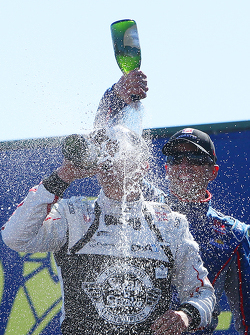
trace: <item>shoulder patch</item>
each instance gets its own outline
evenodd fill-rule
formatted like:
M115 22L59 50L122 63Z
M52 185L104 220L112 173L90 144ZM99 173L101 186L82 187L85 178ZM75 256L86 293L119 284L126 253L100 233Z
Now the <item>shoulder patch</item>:
M224 222L221 221L215 218L213 220L213 229L216 233L224 235L226 234L226 228Z

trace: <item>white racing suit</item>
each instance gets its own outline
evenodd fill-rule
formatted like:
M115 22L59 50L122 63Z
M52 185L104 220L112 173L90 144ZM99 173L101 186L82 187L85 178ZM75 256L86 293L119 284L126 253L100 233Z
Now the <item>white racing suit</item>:
M199 255L198 245L193 239L188 229L188 223L184 216L171 211L166 205L142 200L128 203L122 203L107 198L102 191L96 201L80 197L73 197L69 199L60 199L46 189L44 185L40 184L32 189L2 229L2 240L11 248L19 252L53 252L57 263L63 298L62 319L62 334L93 334L97 335L108 334L152 334L150 327L154 321L168 310L170 298L170 284L176 285L180 296L182 310L192 317L192 328L203 327L210 322L215 300L214 291L207 277L207 272Z
M208 276L214 287L217 301L211 324L201 330L196 331L195 334L212 334L216 329L220 312L219 303L221 296L225 292L232 312L234 317L235 328L239 334L250 334L250 225L243 223L238 220L220 213L213 209L210 202L211 194L207 191L207 197L199 203L185 202L180 200L169 192L166 194L152 185L152 184L144 180L142 184L143 195L148 200L166 203L170 206L172 210L186 215L189 223L189 228L194 238L198 243L200 248L200 253L205 266L209 272ZM95 119L95 127L109 127L120 122L125 110L128 105L119 97L115 94L113 86L106 91L101 99ZM177 295L173 293L173 303L177 309L178 304L174 304Z

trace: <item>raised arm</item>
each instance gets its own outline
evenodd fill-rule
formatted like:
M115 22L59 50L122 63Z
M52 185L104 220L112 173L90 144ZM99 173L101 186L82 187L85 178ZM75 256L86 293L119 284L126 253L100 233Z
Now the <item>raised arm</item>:
M134 101L132 96L137 96L138 100L144 99L148 90L147 83L147 77L143 72L138 70L134 70L127 75L123 75L119 80L119 81L106 91L100 101L94 123L94 128L99 128L108 126L112 125L114 118L122 109L130 104Z
M96 169L86 170L75 167L71 162L64 160L62 165L48 177L43 180L38 186L31 188L27 196L18 206L16 210L10 218L8 222L2 227L2 237L4 242L12 249L19 252L43 252L59 250L62 245L66 242L66 233L68 228L64 213L64 208L63 204L64 200L59 201L67 187L76 179L88 177L96 173Z

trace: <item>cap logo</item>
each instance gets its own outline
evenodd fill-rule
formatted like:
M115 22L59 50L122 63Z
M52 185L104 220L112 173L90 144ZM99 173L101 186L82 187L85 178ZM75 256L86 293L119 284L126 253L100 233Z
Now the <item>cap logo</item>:
M182 133L187 134L192 134L194 129L190 128L186 128L182 130Z

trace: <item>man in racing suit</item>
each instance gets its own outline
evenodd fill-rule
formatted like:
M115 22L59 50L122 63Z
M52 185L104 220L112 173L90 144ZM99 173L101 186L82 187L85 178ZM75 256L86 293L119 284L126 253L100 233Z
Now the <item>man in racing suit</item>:
M234 218L222 214L214 209L211 205L212 194L207 190L208 183L216 178L219 168L216 164L217 159L214 145L208 135L195 129L188 128L174 134L163 148L163 154L167 155L166 170L168 178L169 193L165 194L143 179L142 186L144 197L148 200L161 201L168 204L174 210L187 216L191 233L200 246L201 256L209 273L208 277L215 289L216 299L218 303L224 291L225 291L234 319L235 327L239 334L250 334L250 226L245 224ZM147 89L145 84L146 76L138 70L128 78L124 77L106 91L100 102L95 121L96 125L112 124L122 108L126 107L130 102L130 95L133 90L139 87L146 94ZM218 316L220 312L219 304L216 305L211 325L195 334L212 334L218 323Z
M62 165L39 185L32 188L27 196L2 229L2 238L7 245L18 252L53 252L57 263L63 298L62 321L61 329L63 334L93 334L97 335L108 334L114 335L125 334L180 334L186 330L205 326L210 322L215 300L214 292L199 254L198 246L188 230L188 223L184 216L171 211L167 205L144 201L140 188L141 179L147 170L147 145L141 137L124 127L118 126L108 130L96 131L92 137L102 148L105 158L96 166L88 169L83 166L77 167L70 161L64 160ZM64 191L73 180L90 176L96 174L102 188L97 200L89 200L83 197L73 197L69 199L61 199ZM173 284L177 286L181 303L178 311L169 310L170 296L170 287Z
M209 278L213 285L218 303L214 311L212 322L201 334L211 334L216 328L220 311L219 301L224 291L234 318L235 327L239 334L250 334L250 264L249 260L250 250L250 226L232 217L226 216L214 209L211 205L212 194L207 190L208 182L215 179L219 168L216 164L216 157L214 145L207 134L196 129L187 128L175 133L164 146L162 150L166 156L166 168L169 185L169 193L165 194L144 181L144 196L148 199L162 200L170 206L172 210L185 214L189 222L190 231L199 245L201 256L209 273Z

